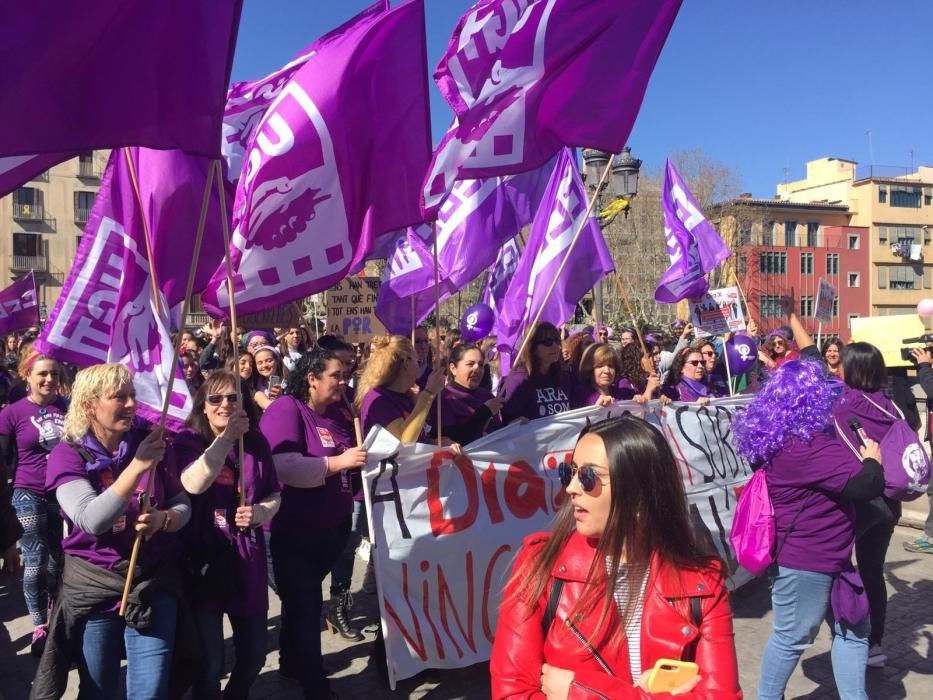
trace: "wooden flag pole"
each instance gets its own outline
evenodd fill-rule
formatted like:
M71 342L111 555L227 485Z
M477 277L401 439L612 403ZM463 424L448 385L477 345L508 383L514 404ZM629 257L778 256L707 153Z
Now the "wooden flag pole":
M209 166L204 190L192 258L189 270L185 296L182 303L181 322L183 327L187 315L189 302L192 292L197 262L200 253L210 197L210 192L214 170L214 166ZM172 364L172 372L169 373L159 426L160 431L164 430L175 380L180 353L182 333L179 332L174 345L174 354ZM124 617L128 598L131 590L142 537L142 533L137 533L132 550L119 610L119 615ZM145 221L145 210L142 202L135 171L128 149L124 149L147 241L149 240L148 227ZM157 465L153 465L149 471L147 485L140 502L140 514L147 513L154 479L153 475ZM149 260L150 276L155 280L153 259L150 252ZM158 288L154 285L153 292L158 310L162 307L159 303ZM151 246L147 242L147 250Z
M153 264L153 253L150 233L148 227L148 222L145 215L145 208L141 199L135 165L131 156L129 147L124 147L123 152L140 212L140 219L144 235L144 239L150 270L150 278L152 289L152 296L158 316L162 317L161 301L159 291L158 279Z
M731 398L735 395L733 386L731 370L729 361L728 348L726 347L725 340L723 340L723 357L725 365L727 376L727 381L729 389L729 394Z
M560 276L569 260L575 246L589 220L591 214L596 202L596 195L604 185L610 173L614 159L610 158L605 168L593 194L590 198L586 211L568 247L566 254L554 276L542 302L536 312L533 320L527 327L523 340L514 356L516 362L526 348L545 308L549 299L555 288Z
M647 348L641 333L638 328L633 309L626 291L617 272L613 271L613 277L625 305L629 313L632 324L632 329L636 336L641 346L645 358L650 358Z
M441 366L442 361L440 349L440 312L439 273L436 220L432 225L433 241L434 279L435 313L435 351L436 355L435 362L435 370ZM436 405L436 421L437 445L442 447L442 392L435 397Z
M363 447L363 438L360 418L355 408L345 393L343 395L343 400L353 416L354 429L357 447Z
M219 160L213 160L212 165L215 169L221 224L224 240L226 275L226 280L230 310L231 336L231 343L233 347L235 390L240 399L240 409L245 405L242 396L242 384L239 372L239 344L234 340L237 326L238 327L234 295L233 272L230 250L230 233L225 204L225 192L221 166ZM237 467L238 475L239 505L242 507L246 505L245 473L243 467L244 439L242 435L238 441Z

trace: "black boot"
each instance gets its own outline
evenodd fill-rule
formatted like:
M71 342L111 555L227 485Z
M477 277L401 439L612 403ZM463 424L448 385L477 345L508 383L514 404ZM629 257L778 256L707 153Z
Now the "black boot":
M330 606L326 618L328 629L335 634L339 633L343 639L356 642L364 640L363 634L350 623L349 612L352 607L352 597L348 588L337 591L332 591Z

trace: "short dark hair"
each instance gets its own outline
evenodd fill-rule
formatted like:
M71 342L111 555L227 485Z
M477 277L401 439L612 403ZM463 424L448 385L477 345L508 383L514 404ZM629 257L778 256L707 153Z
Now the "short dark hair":
M867 392L876 392L885 387L888 381L887 369L881 352L872 344L864 342L855 342L842 347L841 359L844 381L849 387Z
M309 390L307 378L309 374L319 379L326 369L327 362L333 360L340 362L338 356L330 349L318 348L303 355L297 362L294 368L290 373L287 385L283 393L295 398L303 403L308 403Z

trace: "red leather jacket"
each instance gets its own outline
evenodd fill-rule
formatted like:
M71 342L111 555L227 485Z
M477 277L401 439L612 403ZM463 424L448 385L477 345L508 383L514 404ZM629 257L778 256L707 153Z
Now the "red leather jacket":
M692 692L676 696L666 693L649 694L633 685L627 644L597 649L613 674L606 673L580 640L562 622L571 612L583 590L596 549L594 542L574 532L552 570L552 577L563 579L564 583L556 616L545 638L542 623L549 595L548 588L531 611L523 604L504 604L500 607L498 623L490 664L493 699L543 699L540 682L542 664L573 670L575 675L569 694L569 700L668 698L683 700L736 700L741 699L730 604L718 566L703 571L677 570L656 558L652 559L645 595L640 644L642 672L650 672L659 658L680 659L686 647L698 637L695 659L703 679ZM514 574L547 541L548 533L527 537L505 594L505 601L518 584ZM598 608L577 623L578 630L591 642L597 642ZM702 621L699 630L690 619L690 597L702 597Z

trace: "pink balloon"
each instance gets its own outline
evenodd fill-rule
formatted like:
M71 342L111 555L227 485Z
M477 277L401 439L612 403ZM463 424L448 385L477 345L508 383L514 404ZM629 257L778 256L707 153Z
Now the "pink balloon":
M933 316L933 298L925 298L920 301L917 306L917 312L920 316L924 316L928 317Z

